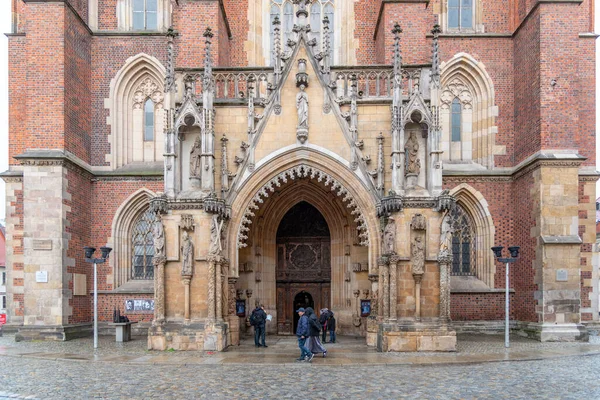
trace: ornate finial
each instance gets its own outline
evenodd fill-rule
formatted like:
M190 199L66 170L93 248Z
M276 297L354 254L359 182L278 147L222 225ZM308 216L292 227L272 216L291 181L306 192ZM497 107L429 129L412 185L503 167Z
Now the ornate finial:
M432 69L431 78L432 86L439 89L440 83L440 73L439 50L439 34L441 31L440 27L437 23L431 31L433 35L432 52Z
M165 82L165 93L175 89L175 82L174 59L174 38L178 35L171 25L167 31L166 35L168 39L167 46L167 64Z
M274 25L280 25L281 23L280 18L279 20L279 16L276 15L273 20L272 23Z
M396 22L392 31L396 38L399 38L399 34L403 32L400 25Z
M323 66L323 71L326 76L328 76L330 72L331 57L332 49L331 50L330 36L329 19L326 15L323 20L323 32L324 38L323 51L324 55Z
M401 84L401 75L402 59L400 43L400 33L402 33L402 29L398 23L396 23L392 32L394 35L394 71L396 84Z
M209 27L207 27L203 35L205 38L212 39L214 35L212 32L212 29Z

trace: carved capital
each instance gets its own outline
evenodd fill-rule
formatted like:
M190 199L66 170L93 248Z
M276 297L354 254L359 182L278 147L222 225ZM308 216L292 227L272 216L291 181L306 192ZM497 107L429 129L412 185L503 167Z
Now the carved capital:
M413 279L414 279L416 284L421 284L423 276L423 274L421 273L413 273Z

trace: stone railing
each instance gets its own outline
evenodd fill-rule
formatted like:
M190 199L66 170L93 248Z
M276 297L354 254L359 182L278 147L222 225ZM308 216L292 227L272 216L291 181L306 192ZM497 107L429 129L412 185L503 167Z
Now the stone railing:
M240 67L240 68L218 68L213 68L213 76L215 88L215 102L234 102L246 103L250 84L252 88L254 99L266 101L271 94L274 83L274 72L272 68L261 69ZM201 99L204 69L189 69L187 70L177 71L178 77L191 75L195 78L195 88L197 97Z
M393 68L391 65L376 65L372 66L363 66L357 67L335 66L331 68L330 86L336 95L338 102L344 102L350 100L353 81L355 81L358 98L360 100L374 100L391 101L393 96L394 79ZM403 95L407 98L416 90L420 90L424 97L428 99L429 78L430 70L429 66L403 66L402 77ZM425 81L421 85L421 76L426 77Z
M375 65L373 66L335 66L331 68L330 87L335 93L337 101L341 103L350 101L353 82L356 82L357 100L392 101L394 81L393 69L391 65ZM233 68L215 67L213 71L215 90L215 103L247 103L249 83L253 89L253 96L258 103L266 101L271 95L275 86L275 76L273 68L263 68L241 67ZM429 84L430 66L404 66L402 72L402 81L403 95L407 98L416 90L420 90L425 99L429 98ZM204 69L188 69L177 71L177 78L191 76L195 77L195 89L197 98L201 99Z

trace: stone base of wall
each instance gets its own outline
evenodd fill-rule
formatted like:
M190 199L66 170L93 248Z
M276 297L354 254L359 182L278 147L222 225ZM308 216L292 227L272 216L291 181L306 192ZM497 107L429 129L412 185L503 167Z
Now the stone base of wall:
M456 332L449 326L436 323L416 322L400 322L396 323L380 323L377 338L377 350L381 352L408 352L431 351L438 351L449 352L456 351Z
M531 323L516 323L517 334L538 340L542 342L571 342L580 341L587 342L589 339L589 335L586 327L582 324L553 324Z
M589 336L600 336L600 322L596 321L589 321L587 322L583 322L583 324L586 328L588 332Z
M148 330L148 349L164 351L172 349L182 351L222 351L229 345L228 340L228 325L225 323L209 323L200 322L187 324L179 323L168 323L161 325L151 326Z
M65 341L83 337L90 337L93 333L93 323L87 323L85 324L79 324L56 326L20 326L15 336L15 341L19 342L22 341Z
M240 318L234 315L233 315L228 318L229 322L228 339L228 345L240 345Z
M497 335L504 334L505 330L505 322L502 320L489 320L487 321L453 321L449 324L456 332L458 334L486 334ZM514 325L511 321L511 329L514 329Z
M378 336L379 324L376 317L369 317L365 319L367 324L366 331L367 329L366 337L367 345L372 347L376 347L378 342Z
M2 329L3 333L8 334L16 334L18 331L22 326L22 324L7 323L7 324L2 325Z

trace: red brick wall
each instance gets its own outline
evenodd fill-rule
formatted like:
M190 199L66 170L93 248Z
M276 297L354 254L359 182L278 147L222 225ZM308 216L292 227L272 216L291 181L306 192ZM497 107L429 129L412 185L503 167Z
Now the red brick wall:
M87 289L89 293L93 287L93 268L92 264L85 262L83 248L85 246L99 247L100 245L92 241L90 233L94 226L89 219L92 214L92 206L91 176L76 167L70 166L67 170L67 192L70 198L64 200L64 204L71 208L67 213L68 223L65 230L69 238L66 253L67 257L75 260L75 266L66 266L67 273L71 274L75 273L87 275ZM74 296L68 301L72 309L72 315L68 318L68 323L79 323L90 322L92 318L91 296ZM69 282L69 289L73 291L73 276L71 275ZM99 257L99 251L94 256Z
M108 136L111 132L111 128L106 122L110 111L104 107L104 101L110 97L110 82L124 65L127 59L140 53L144 53L155 57L164 65L166 65L166 38L162 36L97 36L93 38L91 71L92 105L91 114L92 126L91 161L92 165L110 165L105 161L105 157L110 151Z
M75 11L80 17L81 19L87 23L88 17L88 0L67 0L67 1L72 7Z
M219 7L218 22L218 32L213 41L218 40L218 57L216 60L219 66L231 66L230 53L230 42L228 33L227 28L225 22L225 17L223 13Z
M249 23L248 18L248 0L225 0L224 5L229 24L232 33L232 37L230 44L229 65L234 66L248 66L248 59L247 52L245 48L245 43L248 38Z
M91 78L91 36L85 27L75 15L69 10L66 14L66 19L64 43L64 71L66 78L64 83L65 141L64 148L88 163L90 162L91 133L91 94L90 90Z
M539 72L540 60L540 46L539 42L540 24L539 8L537 8L515 35L514 40L514 91L515 111L514 162L517 163L523 160L540 149L541 145L541 131L540 76Z
M454 321L487 321L500 320L504 319L505 313L505 293L479 293L473 294L459 293L455 293L451 295L451 319ZM514 307L511 307L510 314L510 319L515 319ZM510 295L512 305L513 303L514 294Z
M23 190L14 190L15 201L10 201L8 204L7 210L14 210L6 216L12 220L17 219L19 220L14 225L14 230L11 234L15 243L20 243L12 247L12 254L16 256L21 256L24 254L23 241L23 215ZM13 315L22 317L24 314L24 294L13 294L13 305L14 309L12 311ZM24 271L24 263L12 263L12 271ZM24 286L22 282L13 282L13 286Z
M357 63L369 65L377 63L375 47L375 42L373 38L382 0L359 0L354 3L355 21L355 28L354 37L360 42L356 53Z
M442 36L439 41L440 55L441 61L448 61L459 52L465 52L471 55L479 62L483 63L493 85L495 98L495 104L499 110L499 114L494 121L498 129L495 139L495 145L506 145L506 156L495 156L495 167L508 167L513 166L514 137L514 90L515 84L512 72L513 66L513 41L509 38L495 38L473 37L466 38L446 37Z
M14 165L20 164L12 157L23 153L27 142L26 137L27 126L26 121L27 109L26 111L27 97L27 71L26 40L26 36L11 36L8 41L9 51L8 62L9 78L8 82L9 98L9 158L9 164Z
M64 118L65 87L64 60L64 31L67 9L62 3L27 3L28 18L27 23L26 49L27 65L27 127L26 149L64 149L64 133L65 129Z
M114 31L118 29L117 10L117 4L118 0L98 0L98 29L101 30Z
M92 186L92 195L91 200L92 204L91 223L94 228L91 233L91 243L96 243L98 246L106 244L108 240L112 235L112 225L115 214L119 207L135 192L141 188L146 188L155 192L164 190L164 185L163 181L142 181L133 179L122 181L97 181ZM106 276L112 274L112 269L108 262L99 266L98 272L99 278L98 286L100 290L113 290L112 283L107 283Z
M533 296L538 287L534 282L535 272L533 263L536 258L537 239L531 237L531 229L536 226L535 213L540 211L535 209L535 202L532 196L531 191L535 183L531 172L515 180L512 193L514 209L519 211L514 213L513 238L512 243L496 241L505 246L514 244L520 246L520 253L519 260L511 266L511 285L516 291L511 307L515 308L515 314L518 320L525 321L537 322L536 307L537 302Z
M578 44L579 44L578 73L578 112L579 130L575 140L576 146L580 154L586 157L585 165L596 166L596 153L595 149L596 137L596 96L595 94L596 82L595 72L596 68L595 56L596 50L596 43L594 38L580 38Z
M207 27L211 28L215 36L212 41L212 53L214 65L219 65L219 41L220 27L218 22L219 18L219 6L217 1L200 1L182 0L173 15L173 25L180 35L176 41L177 53L176 66L180 68L185 68L202 67L204 64L204 47L205 39L203 35Z
M125 304L126 300L133 300L140 299L144 300L149 299L153 299L153 294L98 294L98 320L105 322L112 322L114 309L120 309L120 315L128 317L131 322L151 322L153 319L153 313L144 312L144 313L137 312L135 313L125 312Z

